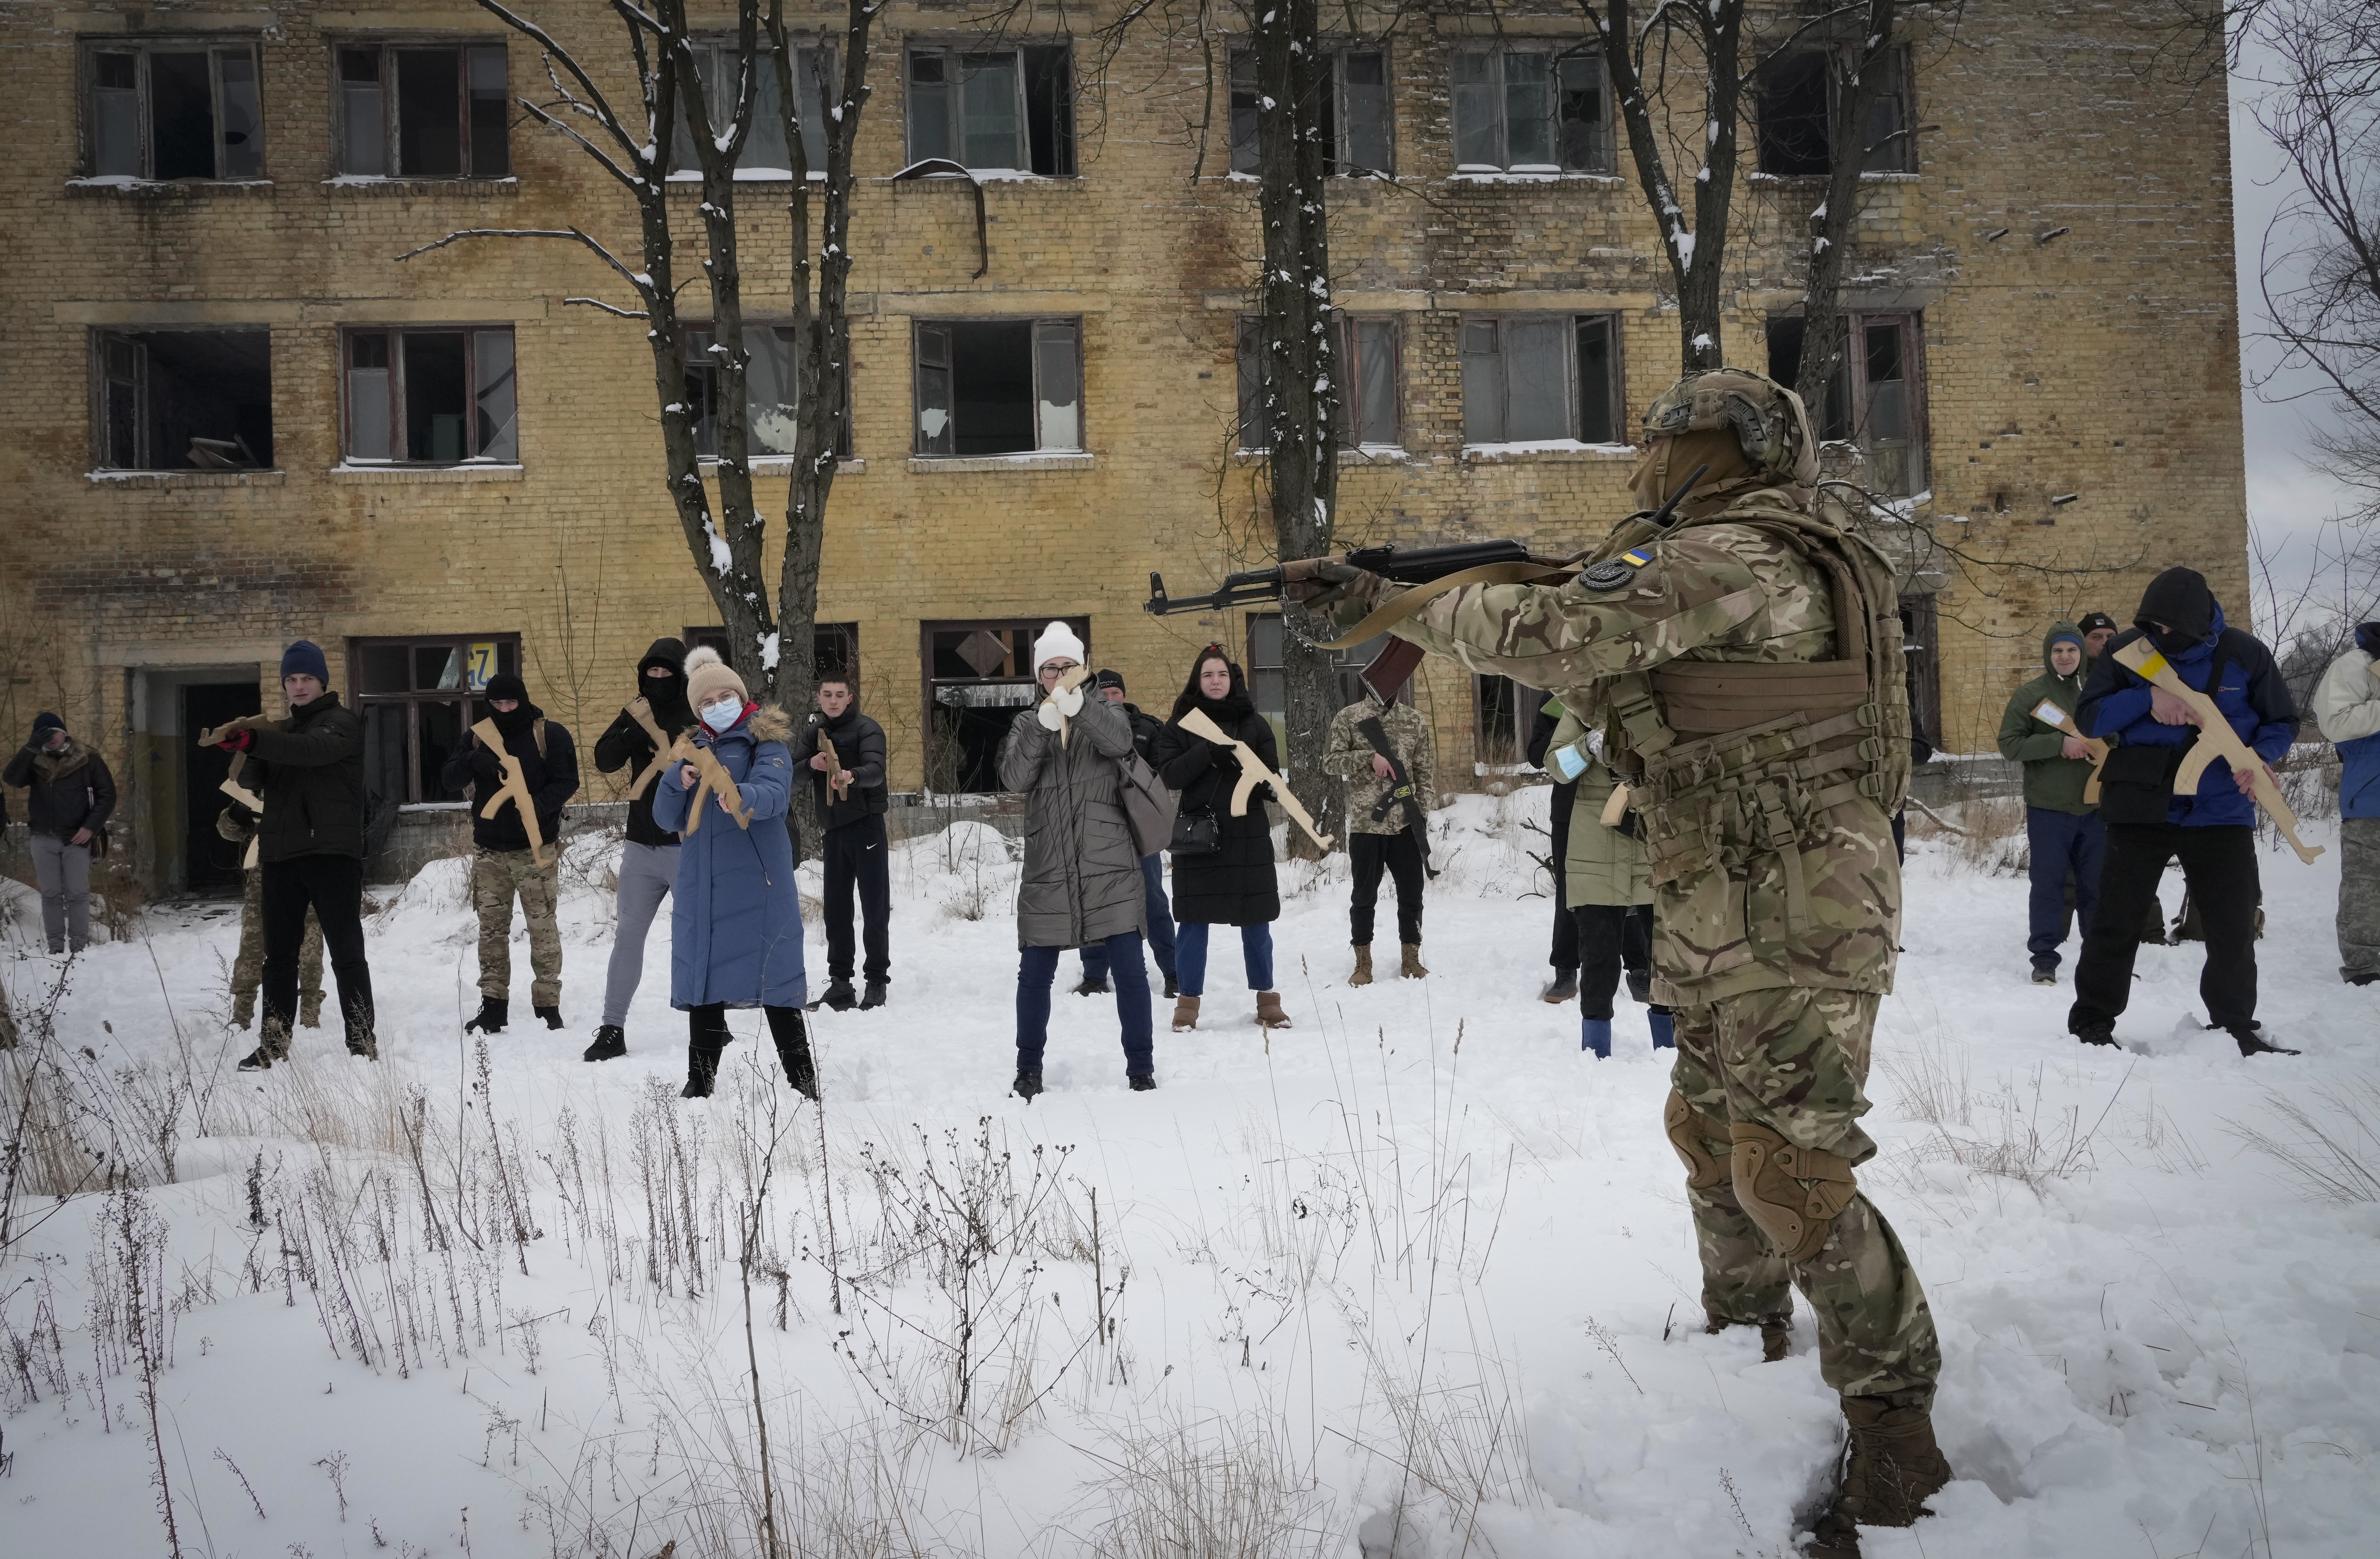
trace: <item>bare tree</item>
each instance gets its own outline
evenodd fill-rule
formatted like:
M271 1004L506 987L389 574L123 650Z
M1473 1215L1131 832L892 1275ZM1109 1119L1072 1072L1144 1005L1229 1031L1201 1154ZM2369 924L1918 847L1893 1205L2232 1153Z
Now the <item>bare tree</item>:
M595 254L636 296L633 308L586 296L565 301L643 323L652 357L667 489L695 563L722 615L735 659L765 699L807 687L814 673L813 629L825 516L847 412L849 229L854 148L866 99L869 33L881 0L850 0L834 50L799 51L778 0L736 0L732 71L707 85L685 0L612 0L639 96L633 105L613 103L585 62L540 24L493 0L480 6L537 46L552 95L516 100L526 115L573 144L631 199L638 221L641 258L633 264L583 224L561 229L473 229L453 232L401 259L475 237L573 241ZM773 72L783 135L793 162L789 198L796 402L784 554L772 600L763 560L766 526L754 500L735 169L756 124L763 72ZM715 375L717 511L704 481L686 357L690 326L681 309L671 176L682 144L694 153L703 244L698 265L709 290L709 354ZM805 127L795 71L812 69L821 122ZM815 133L827 156L823 180L812 190L805 129Z
M1803 346L1795 390L1815 418L1824 421L1828 387L1843 358L1840 296L1842 280L1861 204L1862 175L1879 145L1868 144L1869 127L1888 74L1898 0L1865 0L1863 6L1840 7L1860 12L1858 38L1826 49L1828 81L1828 126L1829 165L1825 198L1809 218L1812 241L1803 313ZM1893 134L1911 133L1906 125Z

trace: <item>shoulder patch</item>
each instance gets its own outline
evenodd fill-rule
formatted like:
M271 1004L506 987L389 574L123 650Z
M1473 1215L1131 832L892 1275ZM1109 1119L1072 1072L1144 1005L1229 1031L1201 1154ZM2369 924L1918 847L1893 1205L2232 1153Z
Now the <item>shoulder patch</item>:
M1579 582L1587 588L1597 591L1609 591L1622 587L1634 578L1636 572L1651 561L1651 554L1643 549L1636 549L1593 565L1579 574Z

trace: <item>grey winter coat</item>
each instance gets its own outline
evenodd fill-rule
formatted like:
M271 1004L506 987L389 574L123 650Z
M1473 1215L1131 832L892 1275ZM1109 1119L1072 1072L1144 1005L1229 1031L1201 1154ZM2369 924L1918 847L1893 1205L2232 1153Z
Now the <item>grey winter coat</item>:
M1028 794L1028 806L1024 868L1017 902L1019 947L1075 948L1126 932L1145 932L1145 884L1122 802L1120 760L1134 751L1132 726L1122 709L1087 695L1062 746L1058 735L1040 725L1035 707L1019 711L999 752L999 769L1004 789Z

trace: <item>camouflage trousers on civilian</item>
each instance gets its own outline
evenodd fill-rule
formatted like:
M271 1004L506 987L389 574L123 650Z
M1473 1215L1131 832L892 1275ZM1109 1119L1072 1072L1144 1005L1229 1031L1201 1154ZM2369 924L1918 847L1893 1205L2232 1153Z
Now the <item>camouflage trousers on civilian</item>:
M245 870L239 940L231 975L230 993L234 999L234 1025L245 1029L252 1018L264 964L262 917L262 871L253 867ZM322 982L323 943L322 930L310 904L306 912L306 928L299 961L299 1021L304 1027L318 1027L323 997Z
M558 866L538 867L529 850L501 852L476 848L470 886L480 923L479 954L480 989L483 997L508 998L510 975L510 941L513 903L517 896L528 928L532 973L531 1002L539 1008L560 1004L562 949L556 917Z
M2351 979L2380 975L2380 817L2352 817L2340 820L2341 875L2336 921L2342 979Z
M1815 1206L1838 1205L1813 1256L1791 1263L1745 1209L1741 1191L1755 1183L1744 1128L1772 1130L1787 1148L1839 1156L1848 1166L1871 1159L1876 1147L1860 1126L1878 995L1828 989L1781 988L1752 992L1706 1005L1678 1007L1670 1135L1692 1171L1688 1192L1704 1274L1704 1306L1713 1325L1777 1323L1791 1316L1790 1285L1800 1289L1816 1317L1822 1377L1843 1396L1892 1397L1898 1406L1929 1406L1940 1368L1939 1347L1927 1302L1903 1248L1882 1214L1851 1186L1847 1166L1833 1180L1759 1180L1760 1187L1798 1186Z

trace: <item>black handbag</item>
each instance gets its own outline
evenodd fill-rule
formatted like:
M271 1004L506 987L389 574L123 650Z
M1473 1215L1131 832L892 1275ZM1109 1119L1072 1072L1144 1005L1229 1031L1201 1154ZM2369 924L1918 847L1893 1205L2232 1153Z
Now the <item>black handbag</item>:
M1212 810L1191 811L1182 810L1175 813L1169 849L1175 857L1216 854L1221 848L1220 819Z
M2118 746L2108 756L2101 772L2098 813L2104 823L2119 826L2157 826L2167 822L2175 777L2186 748L2145 745Z

